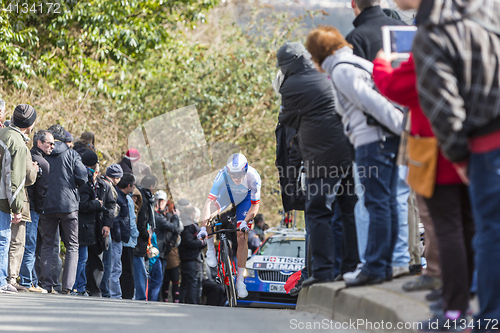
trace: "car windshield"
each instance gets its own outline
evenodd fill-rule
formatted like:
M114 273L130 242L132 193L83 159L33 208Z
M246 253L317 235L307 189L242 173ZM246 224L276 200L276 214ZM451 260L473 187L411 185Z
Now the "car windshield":
M269 238L262 246L258 254L261 255L267 255L287 257L294 257L305 258L305 240L293 240L274 238Z

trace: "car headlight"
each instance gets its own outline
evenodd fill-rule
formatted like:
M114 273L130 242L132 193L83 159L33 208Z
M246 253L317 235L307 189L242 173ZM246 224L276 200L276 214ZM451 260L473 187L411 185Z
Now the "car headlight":
M245 269L243 275L245 277L249 277L254 278L255 276L255 270L251 269Z

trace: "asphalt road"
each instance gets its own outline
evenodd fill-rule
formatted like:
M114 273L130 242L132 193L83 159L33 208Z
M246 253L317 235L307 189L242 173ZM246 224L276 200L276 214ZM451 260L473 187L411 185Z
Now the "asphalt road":
M44 332L87 333L110 332L126 333L175 332L217 332L246 333L289 332L293 331L304 332L318 332L318 328L325 332L344 332L355 333L355 330L335 330L335 323L321 316L293 310L278 310L239 308L218 307L121 300L102 298L23 293L18 295L0 294L0 332Z

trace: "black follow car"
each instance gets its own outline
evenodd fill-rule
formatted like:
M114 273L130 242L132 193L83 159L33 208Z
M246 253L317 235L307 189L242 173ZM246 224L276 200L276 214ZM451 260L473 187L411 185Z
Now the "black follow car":
M238 305L264 307L295 308L298 297L293 297L287 294L284 288L285 283L290 276L304 267L305 263L305 232L301 230L287 229L279 229L271 236L265 240L261 246L256 252L247 262L244 274L245 278L245 282L249 295L244 299L238 299Z

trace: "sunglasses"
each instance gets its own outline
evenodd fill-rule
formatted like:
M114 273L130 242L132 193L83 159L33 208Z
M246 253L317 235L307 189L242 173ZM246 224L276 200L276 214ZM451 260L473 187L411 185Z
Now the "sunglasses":
M42 143L46 143L50 145L51 146L55 146L55 142L42 141Z
M245 173L243 172L240 172L236 173L230 173L230 177L233 179L241 179L245 177Z

